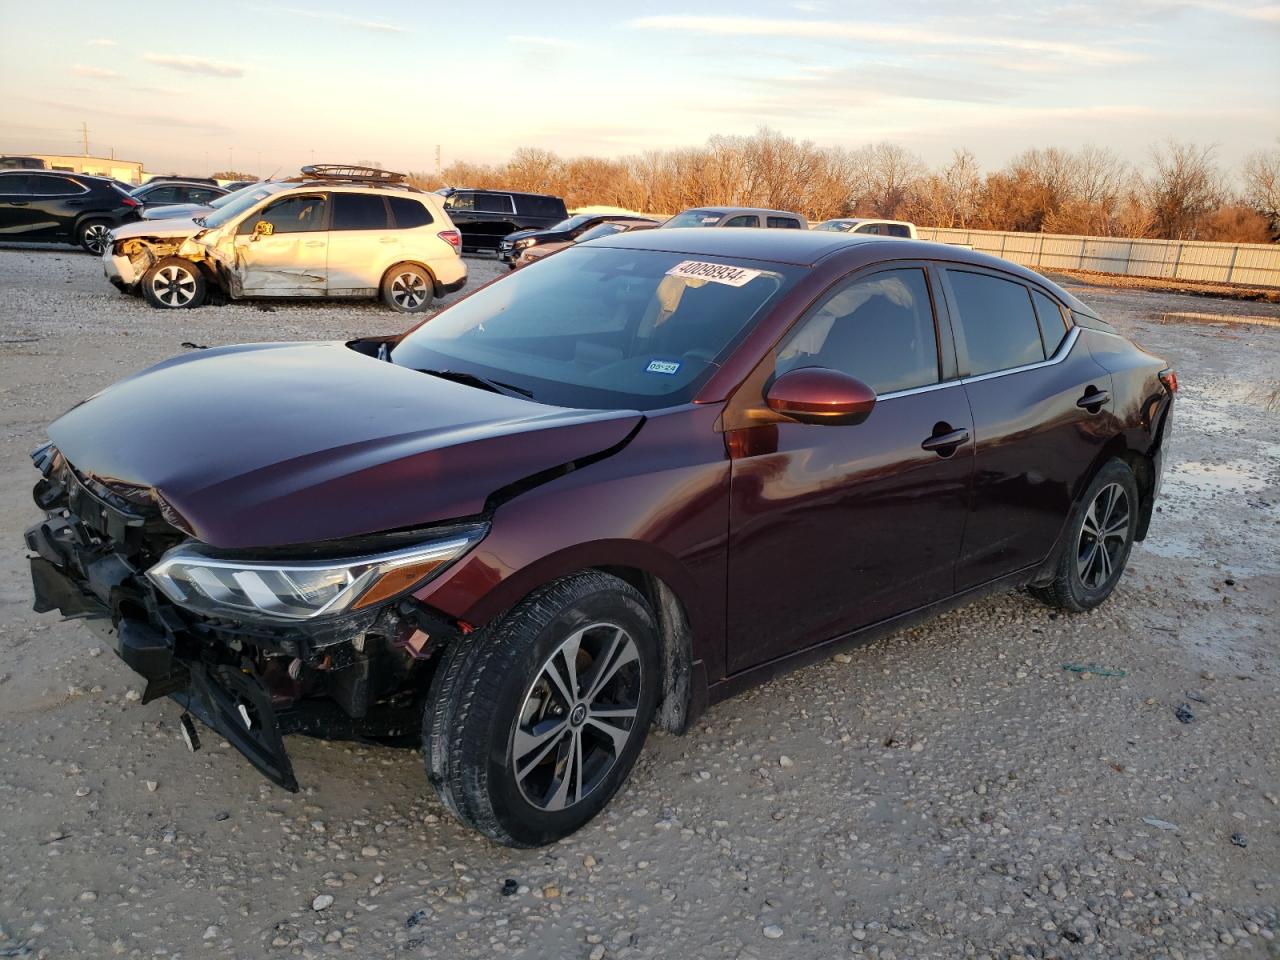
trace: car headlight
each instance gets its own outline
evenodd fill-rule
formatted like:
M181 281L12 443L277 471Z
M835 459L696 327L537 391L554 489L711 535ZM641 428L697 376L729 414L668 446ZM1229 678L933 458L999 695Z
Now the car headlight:
M517 249L522 249L533 245L537 243L536 238L525 238L515 241L514 246Z
M359 610L399 595L435 576L475 545L487 531L487 524L451 530L446 536L389 552L344 559L271 561L245 560L223 556L203 545L185 543L168 551L145 575L175 604L193 611L214 616L246 616L256 619L297 622L332 617Z

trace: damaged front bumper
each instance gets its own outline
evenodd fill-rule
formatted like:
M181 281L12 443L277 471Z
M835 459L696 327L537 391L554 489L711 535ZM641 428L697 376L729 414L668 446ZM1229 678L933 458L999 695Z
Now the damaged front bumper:
M79 475L50 447L34 455L45 476L34 493L47 518L26 530L36 612L60 611L66 618L81 619L144 681L143 704L168 696L236 747L267 779L293 792L299 788L283 739L292 732L334 739L415 737L421 725L422 696L436 651L458 627L410 600L395 601L322 623L267 626L197 615L172 604L143 574L157 555L185 536L158 515L118 498L108 483Z

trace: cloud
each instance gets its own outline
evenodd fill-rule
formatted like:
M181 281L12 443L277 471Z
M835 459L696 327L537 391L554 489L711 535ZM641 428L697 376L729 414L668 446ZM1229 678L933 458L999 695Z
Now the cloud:
M231 127L223 124L213 123L195 116L187 118L167 113L162 114L142 113L94 107L91 116L108 117L148 126L176 127L210 135L226 136L234 132ZM53 99L31 98L27 101L47 108L81 114L86 110L82 101L68 101Z
M805 13L818 13L825 12L828 6L825 0L793 0L790 6L799 11Z
M76 64L71 67L71 72L80 76L88 77L98 79L118 79L121 75L119 72L104 68L80 64Z
M401 24L391 23L381 20L368 20L344 14L286 7L256 6L250 8L261 12L280 13L301 17L305 17L374 32L407 34L414 32L410 27Z
M570 41L559 38L529 35L509 35L506 40L513 43L528 46L547 49L575 49L578 45Z
M101 47L114 47L119 45L117 41L107 38L95 38L87 41L87 45Z
M967 34L951 30L933 30L920 27L853 21L781 19L723 16L706 16L677 14L645 17L629 20L626 25L633 29L706 34L717 36L753 36L784 37L820 40L839 40L905 46L984 47L1071 58L1081 62L1118 64L1135 62L1146 58L1138 54L1112 48L1011 36Z
M245 70L242 66L200 57L164 54L146 53L142 59L146 62L174 70L210 76L231 78L244 76Z

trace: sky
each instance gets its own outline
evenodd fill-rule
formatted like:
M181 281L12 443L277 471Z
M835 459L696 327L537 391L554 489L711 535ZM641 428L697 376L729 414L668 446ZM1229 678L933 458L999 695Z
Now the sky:
M901 143L937 165L965 146L990 170L1028 147L1101 144L1142 165L1153 143L1171 137L1217 146L1218 161L1231 170L1251 151L1280 144L1280 3L1255 0L1021 0L860 0L707 0L695 5L654 0L641 5L567 2L393 2L282 4L229 0L208 6L135 0L125 5L69 0L51 8L25 0L0 0L0 152L81 153L81 122L88 124L90 153L143 161L149 172L204 175L230 166L262 177L307 163L375 161L390 169L430 171L439 145L442 161L499 162L518 146L546 147L562 155L611 156L704 143L712 134L748 134L763 126L826 146L856 147L885 139Z

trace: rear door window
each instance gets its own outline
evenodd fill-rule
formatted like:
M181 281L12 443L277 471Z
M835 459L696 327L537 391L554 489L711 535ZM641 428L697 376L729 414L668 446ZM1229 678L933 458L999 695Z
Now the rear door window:
M940 380L938 342L932 302L924 269L905 268L881 272L843 284L798 325L785 341L777 357L776 374L811 366L828 367L856 377L881 394L933 384Z
M1061 307L1052 299L1039 291L1033 290L1032 295L1039 321L1043 346L1046 358L1054 355L1067 333L1067 326Z
M476 209L475 199L475 194L468 192L460 192L450 195L446 200L446 209L465 211L472 211Z
M145 192L141 199L146 203L153 204L172 204L185 201L180 192L180 188L173 186L161 186Z
M49 196L64 196L85 193L85 189L77 183L65 177L36 174L31 176L31 192L36 195Z
M223 194L213 189L196 187L188 189L188 202L200 204L207 204Z
M401 229L408 229L430 225L434 219L423 203L407 197L387 197L393 217L395 227Z
M383 196L371 194L338 192L332 195L332 230L386 230L389 225L389 217Z
M500 194L477 194L475 200L475 210L482 212L502 213L507 214L514 213L514 208L511 196Z
M855 232L861 234L879 235L881 232L880 225L876 224L866 224L856 228Z
M910 230L907 226L900 224L889 224L885 226L886 235L902 238L910 238Z
M999 278L994 275L949 269L947 275L956 300L963 340L967 348L969 375L974 376L1009 369L1044 360L1046 356L1028 287L1019 282Z
M801 229L801 224L793 218L770 216L767 219L767 227L771 228L794 229Z

